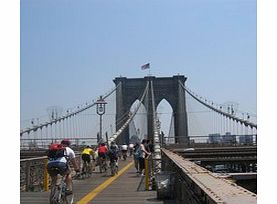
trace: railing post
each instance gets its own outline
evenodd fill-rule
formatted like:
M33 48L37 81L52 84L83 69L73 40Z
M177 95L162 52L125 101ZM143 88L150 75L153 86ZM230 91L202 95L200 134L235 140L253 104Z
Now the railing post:
M26 175L25 173L26 177L26 191L29 191L30 185L30 161L26 161L26 171L25 169Z
M45 163L44 168L44 179L43 183L44 191L49 191L49 176L47 171L47 167L48 159L45 159L44 162Z

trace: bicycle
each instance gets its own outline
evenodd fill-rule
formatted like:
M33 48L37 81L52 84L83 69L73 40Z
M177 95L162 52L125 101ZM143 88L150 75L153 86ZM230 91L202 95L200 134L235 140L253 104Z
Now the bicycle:
M99 162L100 160L99 165L100 173L103 173L103 169L106 174L107 169L107 166L106 159L101 157L100 158Z
M118 174L118 168L116 160L112 160L110 163L111 172L111 176L115 176L113 175Z
M52 168L51 171L54 172L51 177L52 179L51 186L51 190L49 200L50 200L50 204L73 204L74 197L73 192L71 195L67 195L66 192L66 186L65 179L66 175L64 175L60 174L60 170L57 168Z
M122 152L123 160L126 161L127 157L127 150L122 150Z
M134 150L135 149L131 148L129 150L129 155L130 157L133 156Z
M91 175L91 164L87 162L84 162L83 165L83 169L82 174L81 174L83 178L89 178Z

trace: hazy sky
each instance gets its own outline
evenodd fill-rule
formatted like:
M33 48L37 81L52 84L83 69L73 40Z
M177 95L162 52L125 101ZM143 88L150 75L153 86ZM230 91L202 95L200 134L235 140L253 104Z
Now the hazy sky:
M148 70L142 71L139 67L146 62L151 62L151 74L159 77L172 76L178 73L187 77L186 85L195 92L219 104L231 101L238 103L240 110L256 115L257 101L257 60L256 51L257 42L256 0L250 0L150 0L83 0L79 1L71 0L21 0L20 13L20 121L47 116L46 109L50 106L59 106L65 109L79 105L96 98L114 87L113 79L121 75L130 78L144 77L148 74Z
M18 145L10 152L10 145L2 145L1 154L5 155L8 151L10 156L2 158L2 163L9 163L11 157L19 159L20 154L19 127L19 101L20 103L20 120L46 115L46 108L52 105L59 105L66 108L74 106L96 97L114 86L112 79L120 75L128 77L142 77L148 74L140 70L140 64L151 62L151 72L158 76L170 76L179 73L188 77L187 85L196 92L218 103L234 101L240 104L240 110L256 113L257 78L256 69L256 0L185 0L175 1L149 0L131 1L101 0L97 1L27 0L0 1L0 15L1 35L0 39L1 65L0 73L1 105L1 127L6 144ZM272 170L275 166L272 150L276 149L277 140L276 133L276 120L272 117L277 114L276 97L276 75L277 31L275 22L277 5L276 0L258 0L258 89L259 125L258 134L263 136L258 142L259 174L258 181L259 190L258 203L271 203L276 192L272 180ZM0 199L4 202L9 199L10 203L20 203L19 193L11 189L19 189L19 162L15 162L16 168L1 168L1 176L13 173L13 177L4 177L3 194ZM19 100L19 81L21 99Z

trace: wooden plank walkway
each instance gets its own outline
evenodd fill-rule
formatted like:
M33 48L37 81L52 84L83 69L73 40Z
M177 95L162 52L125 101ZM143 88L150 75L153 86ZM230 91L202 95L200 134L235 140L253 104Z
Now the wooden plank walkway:
M96 204L122 204L126 203L135 204L174 204L175 202L171 200L162 201L156 199L156 191L144 191L144 178L137 174L133 164L131 167L125 171L117 178L113 181L111 181L111 176L103 174L98 173L94 173L90 178L82 180L74 180L74 203L83 204L83 203ZM49 204L49 192L21 192L20 197L20 204L30 204L34 203L39 204ZM131 158L128 158L127 161L119 161L119 168L120 170L127 166L132 160ZM106 184L106 188L102 187ZM83 198L87 195L86 199ZM92 200L89 199L93 196Z

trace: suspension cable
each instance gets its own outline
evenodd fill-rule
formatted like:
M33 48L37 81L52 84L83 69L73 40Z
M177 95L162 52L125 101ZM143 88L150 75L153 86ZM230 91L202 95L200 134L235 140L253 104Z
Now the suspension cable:
M133 113L131 112L130 111L128 117L129 117L126 122L122 125L122 127L118 129L118 131L111 136L108 140L109 146L110 144L110 142L115 140L118 136L122 134L122 133L129 124L136 114L145 98L145 97L148 92L149 82L147 81L146 87L142 95L142 96L139 101L139 104Z
M197 97L188 90L187 90L183 84L179 81L180 84L186 92L196 100L203 105L216 112L223 115L224 116L225 116L230 119L232 119L245 125L246 126L250 126L252 128L257 128L257 124L252 123L246 120L238 118L239 117L236 117L229 113L227 113L212 106L206 103Z
M21 136L25 133L30 133L32 131L37 131L38 129L39 128L48 127L46 126L51 125L55 123L60 122L71 117L71 116L75 116L75 115L80 113L96 105L96 102L93 103L89 105L88 105L81 109L66 115L56 119L52 120L49 122L43 123L45 124L38 125L34 127L30 128L26 128L25 130L20 131L20 136ZM121 83L121 81L118 85L104 96L103 95L103 99L105 99L111 95L118 87Z
M154 155L153 159L155 163L154 164L154 169L156 173L160 172L161 170L161 149L159 136L159 132L160 132L159 128L157 124L158 122L157 113L155 107L155 100L154 93L153 82L151 79L151 90L152 102L153 116L153 120L154 140Z

